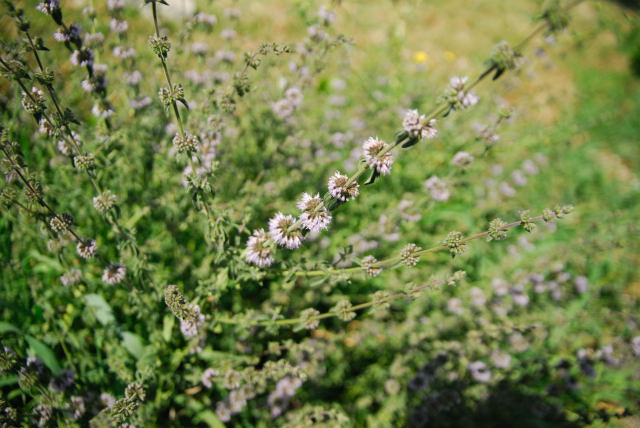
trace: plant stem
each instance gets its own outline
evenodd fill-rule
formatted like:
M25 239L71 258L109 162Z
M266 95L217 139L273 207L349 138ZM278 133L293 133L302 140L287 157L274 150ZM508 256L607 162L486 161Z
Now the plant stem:
M328 275L335 275L351 273L362 271L362 267L358 266L353 267L337 269L301 271L285 271L284 274L293 274L297 276L303 276L308 277ZM387 268L392 267L398 263L402 258L399 256L395 256L377 262L372 264L371 267ZM449 247L445 245L440 245L425 249L414 253L419 257L426 254L445 250ZM489 235L489 231L485 231L468 237L461 240L462 243L466 243ZM516 227L522 224L521 221L517 221L498 228L501 230L505 230ZM543 219L542 215L529 220L532 222L537 222Z

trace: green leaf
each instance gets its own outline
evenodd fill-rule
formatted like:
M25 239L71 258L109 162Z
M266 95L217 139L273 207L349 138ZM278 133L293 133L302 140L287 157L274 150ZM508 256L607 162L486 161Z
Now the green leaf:
M94 312L97 319L102 325L106 325L110 323L116 321L111 308L101 295L93 294L85 294L85 299L87 306L91 308Z
M31 352L43 360L44 364L55 374L61 369L60 365L54 353L49 346L37 339L29 335L26 335L25 338L30 346Z
M4 321L0 321L0 334L10 333L11 332L20 333L19 329L13 325L9 323Z
M175 317L172 315L165 315L164 319L163 320L163 328L162 333L163 339L167 342L169 342L171 338L172 332L172 330L175 324Z
M124 331L122 334L122 345L131 355L137 359L143 356L144 346L142 339L137 335L133 333Z
M37 263L33 264L33 271L39 273L50 275L58 275L59 273L64 271L63 267L57 259L52 257L48 257L39 253L38 251L30 251L29 256L37 261Z
M1 377L0 380L0 387L4 387L9 385L16 384L18 381L18 377L15 375L11 375L9 376Z
M201 421L206 423L209 427L214 428L225 428L224 424L217 416L213 411L209 410L205 410L201 412L196 416L197 421Z

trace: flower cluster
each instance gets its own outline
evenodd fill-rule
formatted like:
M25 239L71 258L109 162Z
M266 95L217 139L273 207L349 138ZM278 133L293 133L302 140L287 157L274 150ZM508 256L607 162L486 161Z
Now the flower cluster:
M375 137L371 137L363 143L364 157L367 164L377 172L383 175L389 174L393 163L393 157L389 151L391 146Z
M104 269L102 279L106 284L112 285L117 284L121 282L125 279L127 270L123 264L119 263L112 263Z
M303 193L302 197L297 204L297 206L302 212L299 217L303 227L308 230L316 232L327 228L331 221L332 217L319 194L313 196L307 193Z
M445 98L448 103L451 110L457 110L466 109L478 103L478 97L474 93L466 89L468 78L466 77L452 77L449 83L449 87L445 93Z
M198 335L198 330L204 324L205 318L201 313L199 305L187 303L184 297L179 290L177 286L173 285L169 285L164 292L165 302L174 314L181 322L181 331L184 336L191 337Z
M348 201L356 198L359 194L359 184L354 180L350 180L349 177L337 171L330 177L328 184L328 189L331 196L342 202Z
M426 121L426 115L422 114L419 114L418 110L408 110L405 114L402 124L403 128L412 138L420 139L430 139L436 137L438 132L435 127L436 123L436 119L432 118L428 121Z

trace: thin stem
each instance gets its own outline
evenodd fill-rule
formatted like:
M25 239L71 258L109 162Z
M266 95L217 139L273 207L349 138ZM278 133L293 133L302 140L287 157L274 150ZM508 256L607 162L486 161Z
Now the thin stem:
M285 271L284 274L293 274L297 276L303 276L308 277L328 275L335 275L360 272L363 268L360 266L353 266L355 267L322 270L300 271ZM401 256L394 256L374 263L370 266L378 268L388 268L393 266L401 260ZM426 254L441 251L448 249L447 245L439 245L430 248L421 250L414 254L419 257ZM485 237L489 235L490 231L485 231L468 237L461 240L461 243L465 243ZM522 224L522 221L517 221L498 228L500 230L505 230L516 227ZM531 222L538 222L543 219L543 216L538 216L530 219Z
M352 311L359 311L382 303L386 303L402 297L408 297L408 293L400 292L378 300L373 300L350 307ZM249 323L249 325L254 326L285 325L297 324L302 322L302 318L289 318L287 319L265 321L254 321ZM444 285L446 281L438 281L416 287L412 292L416 293L425 289L437 286ZM337 312L327 312L310 318L309 320L319 320L337 316ZM226 324L240 324L240 322L236 320L228 318L219 318L215 321Z
M26 187L29 189L32 194L37 195L38 193L33 187L23 174L20 166L15 163L12 156L8 152L4 146L1 149L4 154L9 161L11 163L12 167ZM50 206L42 197L38 196L37 199L38 203L48 211L52 217L57 217L56 213ZM70 226L67 230L80 242L84 242L84 241Z

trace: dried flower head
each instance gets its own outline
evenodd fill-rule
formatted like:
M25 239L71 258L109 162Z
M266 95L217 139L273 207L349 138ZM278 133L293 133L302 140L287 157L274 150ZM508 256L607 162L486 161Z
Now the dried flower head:
M303 227L311 231L319 231L327 228L330 223L332 218L323 201L319 194L313 196L305 192L297 204L297 206L302 212L299 217Z
M103 213L107 212L115 206L117 200L117 196L113 194L110 190L106 190L93 198L93 204L95 209L100 212Z
M362 268L367 275L371 277L374 277L380 274L383 268L374 266L378 261L375 257L371 256L366 256L361 260L361 264Z
M419 262L420 256L418 253L422 248L413 243L409 243L401 250L400 257L400 263L406 266L411 267L415 266Z
M348 176L344 175L337 171L330 177L328 184L328 189L331 196L343 202L353 199L359 195L359 186L357 182L350 182Z
M296 225L295 217L289 215L285 215L279 212L274 217L269 220L269 234L276 244L284 247L288 249L294 249L299 248L303 240L302 230Z
M254 231L247 241L245 253L245 259L249 262L261 267L270 266L274 261L272 254L272 247L268 244L269 236L262 228Z
M495 240L503 240L507 238L507 230L503 228L508 224L500 218L496 218L490 222L489 226L488 235L488 241Z
M449 249L450 253L452 257L463 254L467 248L467 244L463 242L464 237L462 233L457 231L453 231L448 234L447 238L443 242Z
M50 221L50 226L52 230L59 233L68 230L73 224L73 216L68 213L63 213L63 214L52 217Z
M356 312L353 309L353 305L348 300L344 299L340 301L334 306L332 310L340 320L344 321L351 321L356 316Z
M242 375L237 371L232 369L226 371L224 375L223 382L225 388L230 389L235 389L241 386Z
M184 297L180 292L177 286L173 285L168 285L164 292L165 302L174 314L181 322L181 331L185 337L192 337L197 335L199 328L204 324L205 318L203 314L201 314L199 305L187 303Z
M184 153L188 154L196 152L198 149L198 145L199 141L197 136L191 134L185 133L184 135L180 134L176 134L173 140L173 144L177 149L179 153Z
M521 211L520 218L521 225L525 231L530 232L531 232L536 228L536 224L531 221L531 218L528 210Z
M320 312L313 308L309 308L304 310L300 313L300 328L307 329L311 330L317 328L319 324L319 319L317 318L320 314Z
M90 153L86 153L81 155L76 156L73 158L74 164L76 168L82 171L87 171L95 168L96 163L94 155Z

